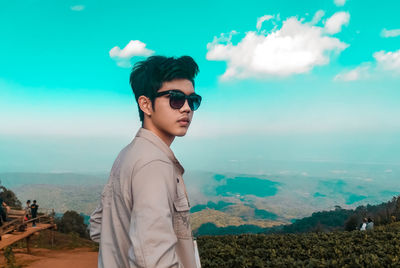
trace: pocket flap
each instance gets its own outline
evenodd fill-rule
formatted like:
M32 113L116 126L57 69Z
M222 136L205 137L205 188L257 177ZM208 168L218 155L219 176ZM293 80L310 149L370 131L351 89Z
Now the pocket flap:
M187 200L185 196L183 196L174 200L174 206L177 211L189 211L190 208Z

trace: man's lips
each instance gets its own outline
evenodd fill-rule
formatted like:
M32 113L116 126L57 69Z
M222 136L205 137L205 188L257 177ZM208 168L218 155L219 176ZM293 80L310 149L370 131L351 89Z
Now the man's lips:
M189 126L190 122L191 121L187 118L182 118L177 121L181 126L185 126L185 127Z
M191 121L187 118L182 118L177 121L179 122L185 122L189 123Z

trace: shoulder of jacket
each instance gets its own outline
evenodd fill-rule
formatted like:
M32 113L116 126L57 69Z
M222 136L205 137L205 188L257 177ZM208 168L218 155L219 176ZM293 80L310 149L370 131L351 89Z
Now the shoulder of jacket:
M156 159L142 159L138 161L132 171L132 175L138 172L144 168L152 168L152 166L159 166L159 164L166 167L167 168L171 171L172 174L173 170L173 163L168 159L158 158L154 158Z
M146 139L145 138L137 137L131 145L129 149L129 154L135 154L135 158L140 162L144 164L146 164L153 161L161 161L172 164L172 162L164 152L154 144Z
M133 142L128 145L121 151L116 160L111 171L110 178L118 177L123 178L131 178L140 170L145 167L154 163L161 162L166 164L171 170L173 173L173 163L163 151L153 144L145 139L141 138L135 138Z

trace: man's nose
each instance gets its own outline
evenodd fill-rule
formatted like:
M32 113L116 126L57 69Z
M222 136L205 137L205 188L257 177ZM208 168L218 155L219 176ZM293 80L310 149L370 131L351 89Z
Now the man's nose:
M180 111L183 112L190 112L191 110L191 109L188 102L190 101L187 99L186 99L184 104L181 108Z

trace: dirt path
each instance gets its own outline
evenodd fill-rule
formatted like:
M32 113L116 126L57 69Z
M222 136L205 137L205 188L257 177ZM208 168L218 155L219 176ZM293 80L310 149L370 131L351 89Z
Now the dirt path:
M27 268L55 268L53 267L62 268L97 268L97 259L98 253L93 251L88 248L76 248L78 249L66 250L58 250L36 249L32 249L32 254L25 254L26 250L20 252L14 249L14 252L17 263ZM4 260L1 260L0 263L4 263Z

